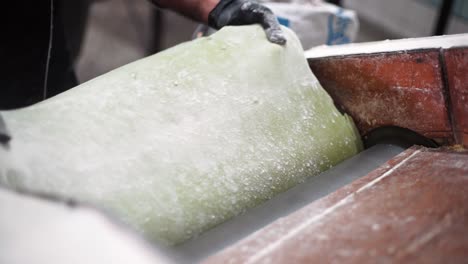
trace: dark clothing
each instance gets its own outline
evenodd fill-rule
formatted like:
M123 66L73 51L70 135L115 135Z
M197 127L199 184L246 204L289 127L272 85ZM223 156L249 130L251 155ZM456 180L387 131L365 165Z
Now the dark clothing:
M77 81L73 68L73 61L65 33L64 23L64 5L68 0L27 0L25 1L6 1L3 5L4 14L2 16L0 26L2 34L2 41L0 41L0 110L17 108L30 105L55 95L77 85ZM46 69L50 38L52 28L51 54L49 62L49 72L46 84ZM53 15L53 23L51 28L51 15ZM53 14L50 9L53 2Z

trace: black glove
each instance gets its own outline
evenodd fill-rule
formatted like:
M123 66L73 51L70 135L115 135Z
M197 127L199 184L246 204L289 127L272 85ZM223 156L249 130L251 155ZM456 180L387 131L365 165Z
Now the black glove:
M210 26L216 29L219 29L227 25L246 25L259 23L263 27L270 42L282 45L286 43L286 39L276 17L270 9L264 6L249 0L221 0L214 9L210 12L208 22Z
M0 144L7 144L9 142L11 138L6 128L5 122L4 122L2 117L0 114Z

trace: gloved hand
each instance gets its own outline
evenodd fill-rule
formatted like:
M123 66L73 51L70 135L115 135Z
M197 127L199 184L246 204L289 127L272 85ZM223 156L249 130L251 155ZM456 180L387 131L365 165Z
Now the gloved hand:
M11 138L6 128L5 122L4 122L2 117L0 113L0 144L7 144Z
M270 9L262 5L249 0L221 0L214 9L209 13L208 24L215 29L219 29L227 25L246 25L260 23L265 30L267 37L270 42L282 45L286 43L286 39L280 27L278 20Z

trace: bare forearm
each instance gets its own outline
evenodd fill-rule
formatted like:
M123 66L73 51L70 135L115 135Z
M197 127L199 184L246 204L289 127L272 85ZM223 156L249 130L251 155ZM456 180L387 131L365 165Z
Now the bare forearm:
M179 13L206 24L216 29L219 29L225 26L232 25L236 26L241 25L245 25L260 24L264 29L269 41L276 44L283 45L286 43L286 39L275 15L270 9L254 1L248 0L150 0L160 7L171 9Z
M170 9L189 17L193 19L204 23L208 23L208 16L209 14L219 2L221 0L151 0L161 7Z

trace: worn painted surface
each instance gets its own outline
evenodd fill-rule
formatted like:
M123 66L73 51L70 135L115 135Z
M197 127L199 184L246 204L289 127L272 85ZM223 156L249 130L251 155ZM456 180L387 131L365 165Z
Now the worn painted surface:
M462 144L466 147L468 147L468 48L455 48L444 51L444 57L446 66L448 86L450 93L451 113L453 122L455 139L457 144Z
M468 153L457 152L450 150L432 150L414 147L399 155L368 175L324 198L315 202L288 216L277 221L224 251L207 259L205 263L388 263L465 263L468 258L468 174Z
M372 130L379 127L392 125L407 128L445 144L453 143L453 136L444 94L444 86L441 66L439 58L439 49L404 52L381 53L364 55L350 55L338 57L319 58L309 59L309 64L312 70L324 87L334 99L337 106L352 115L362 135L365 135Z

